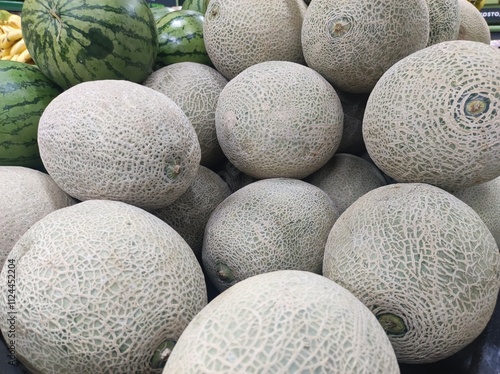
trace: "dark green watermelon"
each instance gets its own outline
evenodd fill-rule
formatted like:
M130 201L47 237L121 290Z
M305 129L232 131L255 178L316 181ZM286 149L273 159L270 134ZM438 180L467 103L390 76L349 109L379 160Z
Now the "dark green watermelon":
M182 9L185 10L192 10L200 12L200 13L205 14L210 0L185 0L182 5Z

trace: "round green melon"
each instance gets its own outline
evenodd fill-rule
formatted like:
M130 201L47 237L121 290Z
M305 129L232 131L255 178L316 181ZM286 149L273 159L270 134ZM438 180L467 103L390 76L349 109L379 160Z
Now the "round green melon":
M156 6L151 8L152 13L156 22L162 17L167 14L175 10L174 8L163 6Z
M0 121L0 166L21 166L33 168L42 168L37 141L37 135L39 120L46 106L63 91L35 66L23 63L1 60L0 65Z
M22 17L22 31L26 45L33 59L42 72L64 89L84 81L110 79L120 79L140 82L152 72L158 46L157 32L153 15L145 0L130 0L125 3L120 0L73 0L69 2L64 0L28 0L23 2Z
M182 4L182 9L185 10L192 10L197 11L203 14L205 14L210 0L184 0Z

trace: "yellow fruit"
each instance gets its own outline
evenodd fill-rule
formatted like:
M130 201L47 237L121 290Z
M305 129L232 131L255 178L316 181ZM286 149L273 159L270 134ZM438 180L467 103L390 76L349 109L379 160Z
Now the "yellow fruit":
M12 56L16 54L20 54L22 52L26 50L26 46L24 41L25 40L21 38L15 43L11 46L9 55L10 54Z

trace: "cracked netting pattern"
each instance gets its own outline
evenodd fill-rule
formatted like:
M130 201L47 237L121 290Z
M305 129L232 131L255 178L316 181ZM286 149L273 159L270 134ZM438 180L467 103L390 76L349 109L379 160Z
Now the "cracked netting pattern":
M491 35L488 23L477 8L467 0L459 0L458 2L460 13L460 23L458 39L475 41L484 43L489 45L491 42Z
M41 219L20 239L8 257L16 262L16 354L23 364L35 372L55 374L72 373L157 373L162 371L149 369L149 362L157 346L166 339L176 340L192 318L206 305L207 297L203 273L192 251L181 237L164 222L139 208L121 202L101 200L90 200L54 212ZM2 280L0 327L4 335L7 330L7 274L5 266L0 276Z
M454 196L465 202L477 212L494 237L498 246L500 243L500 213L499 209L500 205L500 176L490 181L468 188L455 191L452 192Z
M314 70L299 64L283 61L272 61L261 63L250 67L229 82L220 94L216 110L216 129L218 139L224 153L231 163L246 174L258 178L288 177L300 179L312 173L322 166L332 157L341 141L343 125L343 113L340 99L331 85Z
M189 120L179 107L165 95L150 88L129 81L107 80L85 82L72 87L57 97L47 106L39 122L38 139L41 157L47 170L57 184L70 195L80 200L99 199L119 200L146 209L160 208L171 203L186 191L196 174L201 155L200 146L194 129Z
M33 224L46 215L56 210L73 204L74 200L57 186L49 175L33 169L17 166L0 166L0 268L2 267L7 256L17 241Z
M177 231L187 242L197 257L201 259L201 253L205 228L211 214L222 201L232 193L228 186L218 174L203 166L199 166L198 173L193 182L186 192L172 204L167 207L151 212L164 221Z
M430 29L428 46L436 44L441 42L454 40L458 39L460 24L460 13L458 0L426 0L429 10Z
M399 182L420 182L432 184L448 190L469 187L495 178L500 175L500 126L500 54L494 48L481 43L461 40L445 42L421 50L394 65L381 79L369 97L363 122L363 135L368 153L377 166L385 173ZM486 101L483 112L469 114L467 107L476 99Z
M305 14L302 30L302 43L304 55L308 65L329 80L335 87L344 91L356 93L369 93L384 72L397 61L427 45L429 34L429 14L427 5L425 0L357 0L314 0L309 6Z
M203 309L186 328L174 349L164 370L163 374L222 373L360 373L398 374L399 370L394 351L383 329L367 308L348 291L326 278L309 272L285 270L260 275L244 280L222 293Z
M328 194L333 201L340 215L353 203L360 197L369 191L387 184L384 177L377 167L368 161L360 157L351 154L337 153L330 159L326 165L305 179L305 181L314 185L320 188Z
M356 94L348 93L337 90L337 93L341 102L344 116L342 138L336 153L342 153L359 154L366 150L364 143L362 132L362 125L364 113L369 94Z
M202 260L206 271L210 279L219 290L223 290L243 279L265 272L288 269L304 270L317 273L321 272L324 248L328 234L339 214L329 196L319 188L300 180L280 178L257 181L248 185L235 192L223 201L213 212L206 226L202 252ZM217 275L218 264L225 264L232 272L235 280L227 282L221 281Z
M211 0L206 11L203 31L206 50L213 64L218 71L229 80L233 78L245 69L260 62L269 61L290 61L300 63L305 63L302 51L301 38L301 29L306 7L305 3L301 0Z
M142 84L146 86L161 92L169 97L180 107L190 120L197 134L201 149L201 164L205 166L212 166L223 159L224 155L218 143L215 126L215 112L218 96L228 81L216 70L206 65L192 62L181 62L166 66L152 73Z
M450 193L430 185L409 183L384 186L367 193L344 212L333 226L326 245L323 271L325 276L345 287L361 300L376 315L390 313L400 317L407 328L407 332L399 335L389 335L399 361L409 363L433 362L451 355L467 345L481 333L492 315L500 285L500 255L494 238L475 211Z

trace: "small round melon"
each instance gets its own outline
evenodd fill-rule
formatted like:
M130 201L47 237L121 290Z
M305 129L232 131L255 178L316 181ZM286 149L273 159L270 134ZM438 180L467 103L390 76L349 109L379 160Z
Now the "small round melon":
M225 199L212 213L206 226L202 252L202 259L207 275L218 290L224 290L242 280L257 274L278 270L293 269L321 273L324 248L329 231L339 215L330 197L319 188L300 180L283 178L274 178L254 182L238 190Z
M322 76L312 69L296 63L284 61L270 61L257 64L247 69L231 80L224 88L219 97L215 118L217 138L224 153L231 163L244 173L256 178L273 178L277 177L302 178L317 170L331 158L340 144L343 126L343 113L341 103L335 90Z
M301 37L304 55L308 66L322 74L334 87L347 92L360 93L368 93L386 70L400 59L426 46L429 38L429 11L425 0L344 0L315 0L308 6L304 19Z
M404 183L380 187L365 194L348 208L333 225L325 247L323 274L349 290L373 312L388 334L400 363L420 363L433 362L450 356L469 344L482 332L492 315L500 288L500 255L495 240L485 224L473 209L450 193L428 184Z
M0 267L3 265L7 256L19 238L36 222L48 214L59 209L73 204L74 200L57 186L57 185L48 174L27 167L15 166L0 166Z
M147 209L157 209L169 205L184 193L195 178L201 156L201 151L195 130L187 117L175 102L160 92L133 82L116 80L83 82L68 89L52 101L45 110L40 120L38 134L40 154L47 171L58 185L70 195L80 200L99 199L118 200Z
M477 8L472 3L467 0L458 0L460 15L460 25L458 39L482 42L489 45L491 42L491 35L488 23Z
M458 0L426 0L429 8L430 31L429 36L428 46L443 42L457 39L459 35L460 23L460 12Z
M248 67L264 61L290 61L304 64L301 41L301 30L306 4L298 0L211 0L206 11L203 31L205 46L210 59L217 70L229 80L233 78Z
M500 120L500 55L495 48L478 42L456 40L441 43L425 48L400 61L387 71L370 94L363 119L363 135L368 153L377 166L385 173L399 182L419 182L428 183L449 190L469 187L500 176L500 128L498 124Z
M152 73L142 84L168 96L181 108L190 120L197 134L201 149L201 164L208 167L212 166L223 159L224 155L218 143L215 126L215 111L218 98L227 81L217 70L201 63L187 62L180 62L159 69Z
M11 251L1 273L0 314L0 328L5 339L9 340L9 318L12 312L8 289L9 269L15 268L15 348L17 358L32 372L50 374L83 373L161 373L163 366L160 353L165 347L173 345L189 322L207 303L207 292L202 270L192 251L179 234L161 220L140 208L116 201L90 200L54 212L41 219L26 232Z
M255 276L241 282L218 296L197 315L184 331L173 350L163 373L263 373L373 373L396 374L399 370L394 352L379 323L365 306L344 288L322 276L303 271L283 270Z

